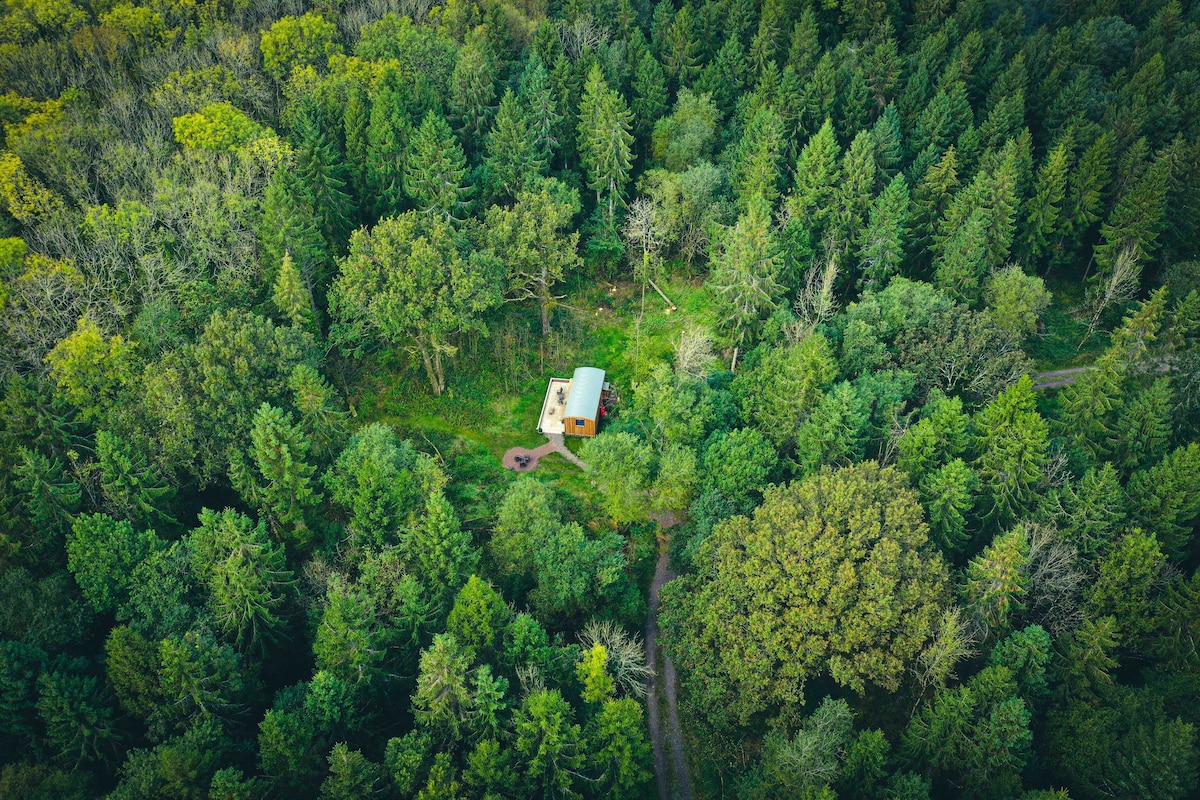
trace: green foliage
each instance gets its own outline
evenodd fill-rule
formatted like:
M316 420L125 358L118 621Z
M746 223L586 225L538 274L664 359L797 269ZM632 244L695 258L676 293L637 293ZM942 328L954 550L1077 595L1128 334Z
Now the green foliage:
M472 187L466 183L467 166L462 149L454 137L444 117L431 109L413 135L410 151L405 161L403 185L406 194L423 214L437 214L449 220L462 220L469 211Z
M469 252L466 241L444 220L409 212L399 217L386 219L370 231L358 230L351 239L350 253L331 292L330 309L335 322L330 337L348 351L361 351L376 341L405 345L411 341L421 356L435 395L441 395L447 384L442 363L443 355L454 355L453 335L463 330L485 330L477 316L500 299L492 278L491 264L481 253Z
M310 12L300 17L285 16L278 20L262 36L260 44L264 69L277 81L281 82L291 75L294 67L311 65L323 68L329 56L342 51L336 40L337 34L336 27L318 14Z
M173 122L175 140L185 149L196 149L224 153L234 152L247 143L264 135L264 129L247 117L244 113L228 103L215 103L205 107L199 112L176 117Z
M988 501L987 516L1001 523L1016 519L1033 504L1036 488L1042 479L1047 457L1048 425L1036 410L1031 380L1026 375L982 409L974 421L976 459L973 466L985 490Z
M768 477L776 466L777 456L769 441L756 429L736 429L732 431L717 433L708 441L704 456L705 485L709 491L715 491L745 514L751 512L761 497Z
M963 781L982 797L1010 797L1020 790L1020 773L1030 756L1033 737L1030 728L1031 716L1023 699L1017 695L1018 685L1011 672L1004 666L986 667L962 687L942 690L912 718L902 740L902 752L933 767L939 776Z
M408 442L401 441L390 427L381 423L373 423L358 430L323 479L333 501L349 510L351 541L384 546L396 543L402 525L406 523L409 515L418 508L421 500L417 476L418 456Z
M605 224L608 230L614 229L616 206L621 202L632 164L632 116L623 98L608 86L599 67L594 65L588 74L579 108L579 119L577 133L581 161L588 179L587 185L596 192L596 203L603 209Z
M1021 527L997 536L980 555L972 559L967 569L966 582L963 593L968 609L985 630L999 632L1006 630L1012 614L1023 608L1022 599L1028 588L1026 569L1029 553L1029 543L1026 531Z
M66 543L68 565L85 598L96 611L103 613L115 610L125 599L133 569L163 544L152 530L136 533L129 522L116 520L104 514L87 514L76 517Z
M585 441L579 455L589 464L591 477L603 496L606 513L617 527L645 518L646 508L645 497L653 455L650 446L629 433L608 431Z
M477 652L493 651L498 647L511 614L502 597L488 584L473 574L459 591L447 619L447 632L459 642Z
M861 692L868 683L895 687L909 662L931 632L947 579L943 561L927 548L927 532L917 500L896 471L868 463L824 473L768 492L752 520L740 516L719 525L697 555L698 573L665 590L663 620L672 632L672 652L688 674L691 691L703 691L710 714L728 714L741 719L772 705L796 701L807 677L826 670L840 683Z
M1040 315L1050 305L1051 297L1040 278L1028 276L1019 266L1009 266L992 275L987 281L984 297L988 312L1000 328L1021 336L1027 336L1037 331Z
M313 479L315 467L306 460L310 445L302 430L292 421L291 415L264 402L255 415L251 430L250 465L236 452L231 462L231 480L245 500L255 504L270 518L275 535L300 549L305 549L312 537L312 510L321 500Z
M286 569L284 549L268 537L265 523L254 524L246 517L228 509L219 514L205 508L200 515L200 527L189 535L189 548L196 575L208 590L210 610L218 627L241 647L260 647L283 634L283 621L278 612L290 590L291 573Z

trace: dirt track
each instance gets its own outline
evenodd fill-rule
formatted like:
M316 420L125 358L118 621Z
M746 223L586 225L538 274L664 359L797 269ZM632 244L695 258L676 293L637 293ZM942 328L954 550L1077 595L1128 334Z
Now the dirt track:
M656 571L650 587L649 609L644 632L647 662L655 671L649 682L647 699L648 719L654 758L654 768L660 800L691 800L692 792L684 751L678 712L676 675L672 662L664 653L660 655L657 645L658 626L657 617L660 588L676 576L670 568L667 547L669 537L660 537ZM665 697L667 707L664 732L661 704ZM667 528L665 519L660 525ZM668 524L675 524L672 518Z

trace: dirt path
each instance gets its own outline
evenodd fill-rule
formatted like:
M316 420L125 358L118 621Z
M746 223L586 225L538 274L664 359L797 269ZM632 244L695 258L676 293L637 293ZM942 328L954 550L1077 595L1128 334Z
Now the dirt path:
M1058 388L1073 384L1079 374L1094 368L1090 366L1080 367L1042 372L1034 375L1034 389L1041 389Z
M649 609L644 631L647 662L655 671L649 682L647 699L648 719L653 751L655 776L660 800L691 800L691 786L684 753L682 733L678 713L676 676L672 661L664 652L660 657L657 645L658 626L657 619L660 588L676 576L670 568L667 546L670 536L661 536L659 540L659 554L654 577L650 587ZM665 732L661 705L664 697L666 701Z

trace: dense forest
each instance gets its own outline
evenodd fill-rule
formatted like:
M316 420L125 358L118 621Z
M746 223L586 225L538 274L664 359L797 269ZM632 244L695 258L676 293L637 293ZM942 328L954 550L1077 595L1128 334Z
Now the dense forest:
M3 0L0 32L0 797L149 799L886 798L1196 798L1200 762L1200 106L1200 2L1178 0ZM521 476L501 466L506 448L532 443L547 378L587 364L606 369L620 399L598 437L570 441L586 472L556 455ZM659 755L672 732L684 757L670 769Z

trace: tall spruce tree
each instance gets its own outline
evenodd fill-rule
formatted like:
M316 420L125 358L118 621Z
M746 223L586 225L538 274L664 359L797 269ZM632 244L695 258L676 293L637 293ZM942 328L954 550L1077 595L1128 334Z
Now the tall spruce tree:
M546 162L531 132L528 119L516 96L509 89L501 100L494 127L488 135L485 163L492 196L498 198L515 198L525 186L544 171Z
M857 254L860 261L858 283L859 290L879 290L886 286L891 277L899 273L909 235L910 197L907 184L902 174L897 174L871 204L867 226L859 233Z
M338 254L344 251L346 240L353 225L355 211L352 198L345 190L348 184L344 159L335 144L322 128L320 114L316 101L309 95L302 104L293 129L296 145L295 173L303 204L316 220L331 253Z
M404 167L404 189L421 213L438 215L448 219L463 220L470 211L472 188L466 181L467 167L463 151L442 114L430 110L414 135Z
M621 96L608 87L599 66L593 66L588 75L580 105L578 128L578 139L580 154L588 179L588 186L596 192L596 202L601 211L606 230L614 231L617 206L621 202L632 164L632 117Z

